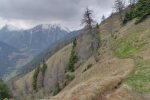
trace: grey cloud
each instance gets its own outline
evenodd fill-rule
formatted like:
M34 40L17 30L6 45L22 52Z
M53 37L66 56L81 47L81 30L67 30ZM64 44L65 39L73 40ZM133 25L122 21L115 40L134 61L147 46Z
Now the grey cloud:
M78 19L78 23L79 23L83 9L88 6L93 8L97 10L98 9L100 9L101 12L102 10L104 11L100 13L105 13L111 9L112 7L113 0L0 0L0 17L7 19L13 19L26 20L43 21L60 21L65 23L69 22L71 23L75 22L76 23Z
M73 16L75 16L79 14L78 7L78 1L76 0L1 0L0 3L0 16L3 17L8 18L25 19L42 20L53 19L55 20L60 19L65 19L65 20L72 17Z

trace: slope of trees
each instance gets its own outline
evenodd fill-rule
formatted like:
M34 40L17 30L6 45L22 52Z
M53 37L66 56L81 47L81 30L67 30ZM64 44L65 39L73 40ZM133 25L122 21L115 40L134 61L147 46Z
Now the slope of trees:
M44 87L44 78L47 67L47 65L45 61L43 61L41 65L38 66L35 70L33 75L32 86L33 90L38 91L38 88Z
M136 4L135 3L133 7L133 5L129 5L131 6L131 10L128 12L126 14L123 22L124 24L131 20L135 18L139 19L138 20L137 22L139 22L146 18L150 13L150 5L149 7L150 3L150 0L138 0Z

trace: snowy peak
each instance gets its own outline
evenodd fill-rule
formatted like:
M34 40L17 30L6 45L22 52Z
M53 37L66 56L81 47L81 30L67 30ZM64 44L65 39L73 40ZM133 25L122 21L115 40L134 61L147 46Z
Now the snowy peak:
M67 33L71 32L68 28L59 24L41 24L39 25L38 25L30 29L31 30L36 30L34 31L43 30L59 30L69 32ZM1 30L10 31L17 31L24 30L20 28L12 25L5 25L5 26L1 28Z
M12 25L5 25L6 26L2 27L3 30L14 31L18 31L22 29Z
M59 24L41 24L43 30L44 29L49 29L49 30L54 29L58 29L69 32L71 31L66 27Z

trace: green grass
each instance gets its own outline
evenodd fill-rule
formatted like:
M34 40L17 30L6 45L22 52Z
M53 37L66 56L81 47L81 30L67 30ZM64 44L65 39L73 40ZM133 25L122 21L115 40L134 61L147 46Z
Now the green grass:
M130 86L135 90L139 92L150 92L150 60L146 60L148 61L142 61L137 67L135 73L131 75L127 78L126 83Z
M135 72L133 74L129 75L125 81L126 84L132 87L133 90L143 93L150 93L150 59L148 60L144 60L143 57L137 56L135 55L147 48L149 48L147 40L149 41L148 37L141 37L141 34L144 34L146 30L142 30L137 33L125 34L127 35L123 37L116 40L111 40L112 46L113 49L116 55L120 58L130 58L134 60L135 62L135 67L136 65Z
M141 48L143 48L145 43L144 42L143 40L139 38L137 34L132 34L127 37L125 37L115 41L115 44L114 51L117 56L121 58L127 58L131 57L132 53L138 52L139 51L143 49Z

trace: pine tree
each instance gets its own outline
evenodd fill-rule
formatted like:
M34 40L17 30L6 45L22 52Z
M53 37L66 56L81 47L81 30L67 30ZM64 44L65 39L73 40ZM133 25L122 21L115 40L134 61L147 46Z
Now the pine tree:
M47 65L45 61L43 60L42 66L42 70L43 76L45 76L46 68L47 70Z
M69 60L69 61L68 65L67 70L73 72L75 69L75 63L76 63L78 59L75 51L75 48L77 44L77 40L75 39L74 39L72 48L71 53Z
M126 13L124 20L124 23L126 23L131 20L135 18L137 18L138 19L136 23L140 22L144 19L149 15L150 15L150 5L149 7L150 3L150 0L137 0L139 1L135 0L137 1L134 0L134 4L135 2L134 7L132 7L131 11Z
M35 70L33 75L32 86L33 90L37 91L37 81L38 75L40 71L40 66L38 66Z
M103 15L101 19L101 22L104 22L105 20L105 16Z
M114 6L115 10L119 13L120 19L122 22L123 20L123 11L125 7L125 3L124 0L115 0L115 5Z

